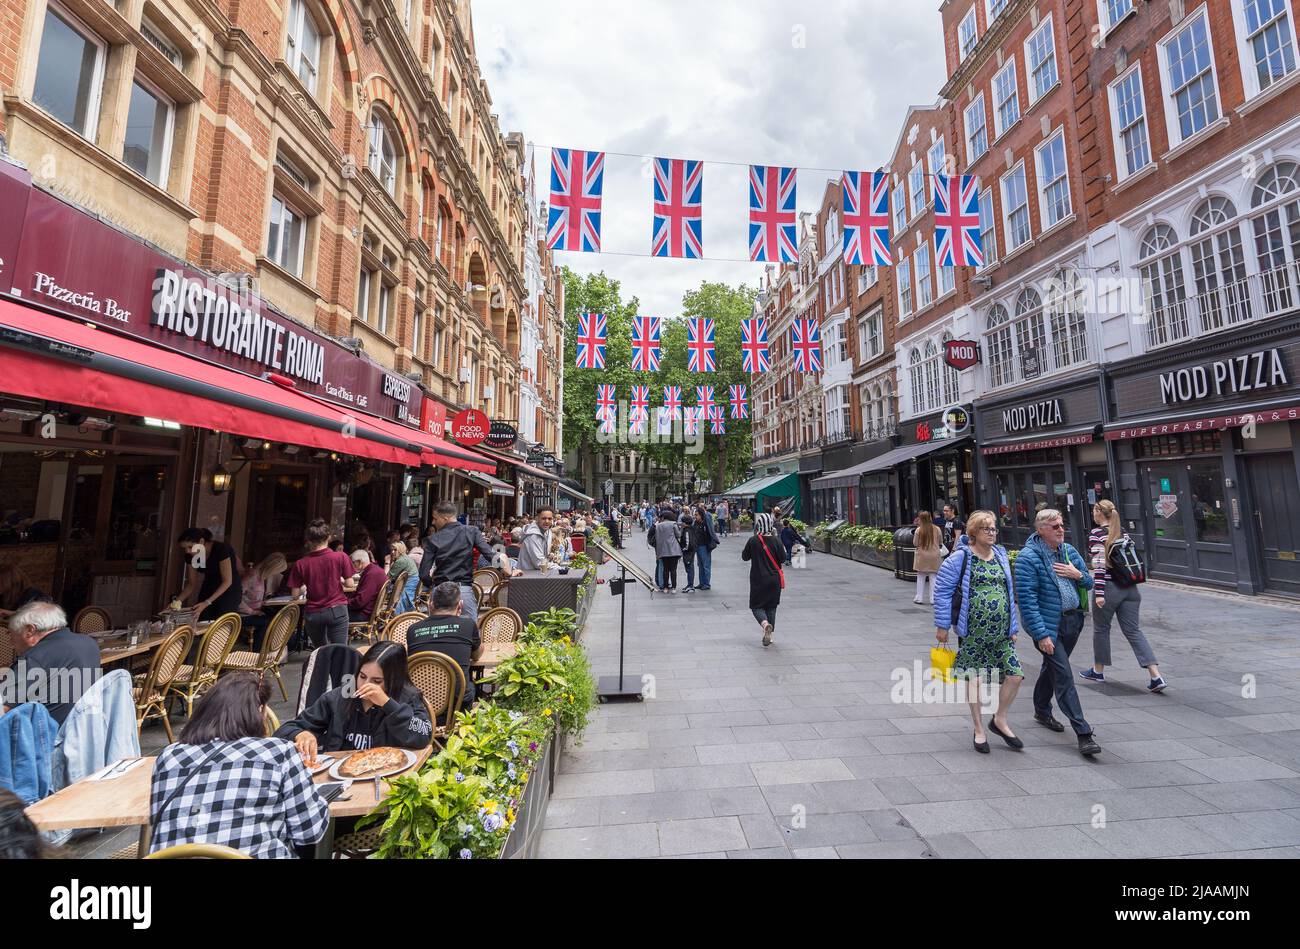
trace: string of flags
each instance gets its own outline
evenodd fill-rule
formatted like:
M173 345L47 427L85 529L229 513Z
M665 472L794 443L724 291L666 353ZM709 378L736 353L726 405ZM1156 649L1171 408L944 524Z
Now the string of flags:
M663 404L656 408L657 429L660 435L670 433L673 421L682 421L685 435L698 434L700 422L709 421L712 434L726 434L726 409L717 403L715 386L699 385L695 390L696 405L683 406L682 386L663 386ZM602 434L612 434L616 429L618 400L616 384L597 384L596 415ZM629 430L631 434L644 434L650 418L650 396L649 385L632 385L628 416ZM731 420L749 419L747 386L740 384L729 385L728 399Z
M553 147L547 234L548 246L554 250L600 253L605 153ZM700 259L704 256L703 217L704 161L654 158L652 189L653 211L649 250L653 257ZM797 263L797 167L750 165L748 208L749 260L758 262ZM843 208L843 251L848 265L893 266L891 195L887 172L844 171L841 177ZM940 266L983 267L984 261L979 223L977 176L931 173L930 179L935 215L935 240Z
M580 369L605 369L605 349L608 342L608 321L604 314L580 313L576 346L576 366ZM661 366L662 318L635 316L632 325L632 371L657 373ZM716 324L712 318L688 318L687 326L688 372L716 372ZM770 347L766 318L741 319L742 371L751 374L765 373L771 370ZM792 321L790 344L799 370L805 372L821 372L823 367L819 322L814 318L799 318Z

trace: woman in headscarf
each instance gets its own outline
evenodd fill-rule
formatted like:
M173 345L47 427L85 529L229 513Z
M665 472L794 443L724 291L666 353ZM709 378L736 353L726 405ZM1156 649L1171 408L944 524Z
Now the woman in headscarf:
M786 552L776 534L775 521L771 514L762 513L755 515L754 532L742 551L742 560L751 562L749 607L764 631L763 646L770 645L773 637L776 612L784 585L784 577L780 565Z

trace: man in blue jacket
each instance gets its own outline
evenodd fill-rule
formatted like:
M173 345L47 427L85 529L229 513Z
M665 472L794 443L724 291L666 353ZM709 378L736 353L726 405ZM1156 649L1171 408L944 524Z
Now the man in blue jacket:
M1035 721L1056 732L1064 732L1064 726L1052 716L1051 701L1053 692L1062 711L1069 719L1076 733L1080 751L1085 757L1100 753L1091 727L1084 717L1068 658L1081 634L1087 603L1087 590L1093 586L1093 578L1080 554L1064 540L1064 523L1061 513L1053 508L1038 512L1035 521L1036 533L1018 555L1015 566L1016 596L1023 628L1031 634L1044 659L1033 693Z

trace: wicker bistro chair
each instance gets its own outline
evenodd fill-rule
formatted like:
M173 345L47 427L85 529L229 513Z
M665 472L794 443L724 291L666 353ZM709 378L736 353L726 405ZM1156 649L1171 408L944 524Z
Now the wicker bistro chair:
M487 605L490 609L492 608L503 607L507 605L507 599L506 594L511 582L511 577L506 577L502 579L491 589Z
M376 620L373 639L378 641L387 623L397 615L397 608L404 590L410 579L410 574L403 573L398 576L389 580L387 584L387 595L382 612L376 608L376 615L372 614L372 619Z
M489 602L491 595L491 589L478 581L473 581L471 585L474 589L476 600L480 610L489 608Z
M408 670L410 681L419 689L430 709L434 728L434 739L441 744L441 739L445 738L454 720L455 713L460 710L466 689L464 674L458 664L444 654L430 651L419 653L409 661ZM437 724L441 717L443 724Z
M428 583L421 581L417 588L414 600L414 606L417 611L427 612L428 610L432 592L432 582Z
M250 855L236 849L224 845L191 843L172 846L147 855L144 859L154 860L159 859L253 859Z
M280 662L297 627L301 607L297 604L291 604L278 612L272 619L266 631L261 651L257 652L235 650L227 653L221 666L221 672L238 670L272 674L278 684L283 700L287 701L287 692L279 670Z
M502 578L500 572L494 568L490 567L479 567L473 571L472 578L472 582L484 586L490 591Z
M494 607L478 617L478 625L482 642L484 647L516 641L523 629L523 619L513 610L507 607Z
M175 741L168 717L167 702L169 691L191 647L194 631L188 625L179 627L155 650L147 672L134 678L134 697L136 708L138 729L142 729L144 722L154 716L161 717L169 742Z
M169 690L171 696L179 698L185 703L187 717L193 714L193 700L215 683L241 631L242 621L238 612L230 612L219 617L210 624L202 636L195 664L181 664Z
M376 597L369 620L350 622L348 626L349 640L354 638L363 639L368 643L373 643L378 637L383 628L384 616L388 609L393 590L393 584L391 580L384 583Z
M105 609L94 606L88 606L81 609L74 617L71 626L73 632L86 634L102 632L112 629L111 618Z
M405 647L407 643L407 633L412 626L428 618L424 612L412 611L397 615L388 621L383 630L382 639L399 643Z

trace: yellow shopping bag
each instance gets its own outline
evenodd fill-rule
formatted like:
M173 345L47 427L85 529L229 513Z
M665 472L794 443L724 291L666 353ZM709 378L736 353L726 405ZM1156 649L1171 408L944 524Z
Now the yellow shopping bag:
M956 681L953 668L955 663L956 652L943 646L935 646L930 648L931 678L938 678L947 683L951 683Z

